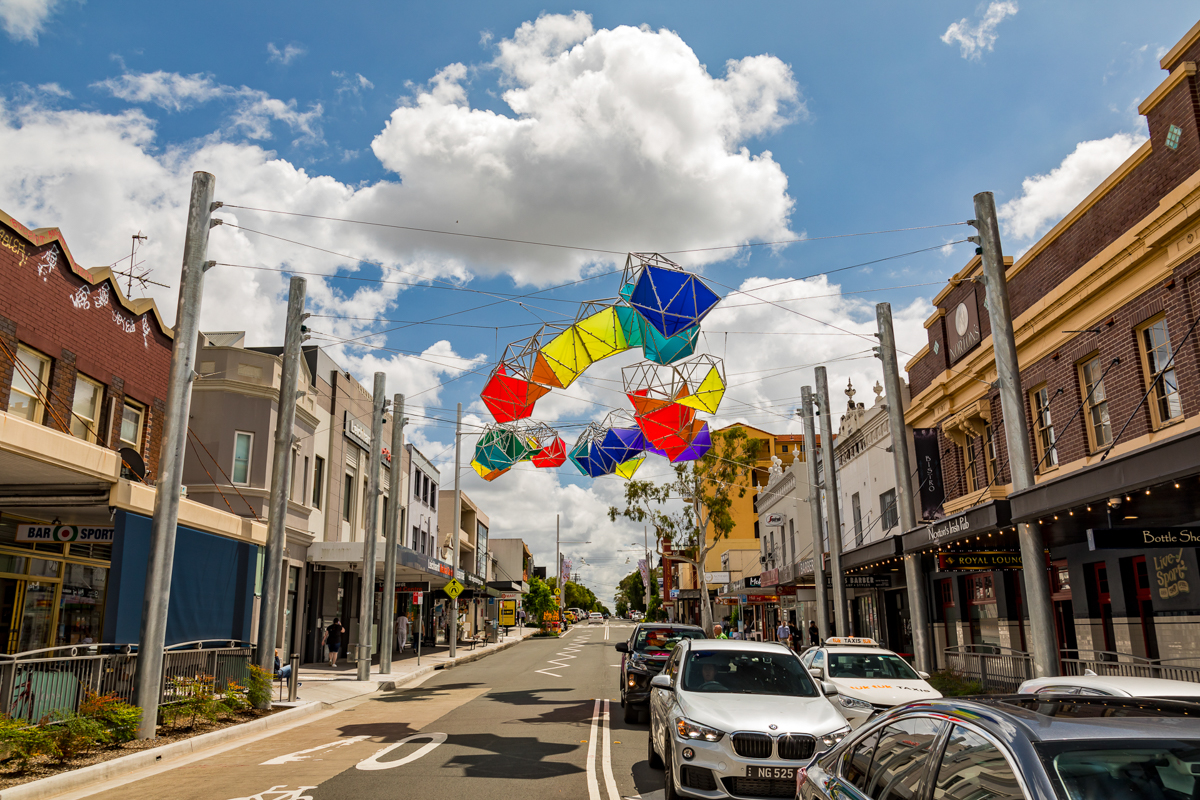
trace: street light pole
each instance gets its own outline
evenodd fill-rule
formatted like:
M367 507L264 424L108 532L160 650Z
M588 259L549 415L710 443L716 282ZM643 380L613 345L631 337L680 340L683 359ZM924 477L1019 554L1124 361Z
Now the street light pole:
M452 578L456 580L459 567L459 553L462 503L461 499L460 476L461 449L462 405L458 402L455 438L454 506L453 529L451 533L452 559ZM458 629L458 597L451 598L449 636L449 658L455 658Z
M829 398L826 367L820 366L815 369L818 397L821 413L821 439L824 467L824 484L827 498L826 511L834 604L835 629L838 636L848 636L846 591L841 563L841 526L832 424L832 414Z
M374 590L378 524L378 506L381 486L382 426L385 398L385 373L377 371L374 375L370 451L367 458L368 480L365 512L366 516L363 564L362 595L359 630L359 656L357 666L357 679L361 681L369 680L372 650L372 631L374 607Z
M817 439L813 411L813 399L811 387L804 385L801 389L801 414L803 419L805 443L805 454L809 487L809 499L813 544L813 563L814 585L817 608L817 622L821 641L828 636L829 629L829 609L828 591L825 585L824 554L825 550L822 533L822 521L820 491L817 472Z
M395 592L396 564L398 537L402 520L401 511L401 498L404 486L404 477L402 467L402 456L404 444L404 394L395 394L393 400L391 463L389 473L391 502L388 508L388 518L385 522L386 533L383 601L380 636L380 674L390 674L392 665L393 635L396 609Z

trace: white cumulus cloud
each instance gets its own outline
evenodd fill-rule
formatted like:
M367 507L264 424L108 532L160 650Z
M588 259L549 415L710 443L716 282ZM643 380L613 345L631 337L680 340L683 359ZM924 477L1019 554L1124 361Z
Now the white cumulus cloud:
M281 50L273 43L268 43L267 49L270 62L276 62L286 65L307 52L305 48L297 44L293 43L287 45Z
M44 28L47 21L62 3L61 0L0 0L0 23L10 38L16 41L26 41L36 44L38 35Z
M992 0L978 21L973 25L967 17L951 24L940 38L945 44L959 44L962 58L970 60L979 60L985 50L991 52L998 37L997 28L1006 17L1014 15L1018 12L1018 4L1013 0Z
M1069 212L1135 151L1146 139L1145 134L1119 133L1105 139L1080 142L1073 151L1056 167L1044 174L1033 175L1023 180L1021 194L999 207L998 216L1006 234L1016 239L1028 241L1041 235Z

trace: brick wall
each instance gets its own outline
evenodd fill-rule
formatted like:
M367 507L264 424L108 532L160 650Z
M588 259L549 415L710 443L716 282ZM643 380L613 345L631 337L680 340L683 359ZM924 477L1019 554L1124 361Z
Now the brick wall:
M156 475L172 341L148 307L139 315L122 305L116 288L108 279L96 282L88 272L75 265L56 230L29 231L18 224L8 225L0 218L0 277L6 290L0 293L0 339L13 353L18 342L39 351L53 360L49 380L49 405L53 412L45 415L44 424L59 430L68 429L77 373L81 373L106 386L99 420L108 433L100 436L116 445L120 426L120 406L127 396L146 407L141 454L147 465L148 481ZM0 349L0 409L8 407L13 368L10 359ZM112 428L108 429L110 401L117 402Z

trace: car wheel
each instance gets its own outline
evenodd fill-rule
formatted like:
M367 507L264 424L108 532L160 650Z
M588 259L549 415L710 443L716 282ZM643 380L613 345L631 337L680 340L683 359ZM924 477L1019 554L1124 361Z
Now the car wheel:
M631 703L624 703L624 722L628 724L634 724L640 722L641 711Z
M656 769L662 769L664 765L662 760L655 750L653 725L651 723L651 729L648 736L648 749L647 760L651 768Z
M676 787L672 761L672 747L669 742L662 759L664 772L664 781L663 786L664 800L681 800L681 796Z

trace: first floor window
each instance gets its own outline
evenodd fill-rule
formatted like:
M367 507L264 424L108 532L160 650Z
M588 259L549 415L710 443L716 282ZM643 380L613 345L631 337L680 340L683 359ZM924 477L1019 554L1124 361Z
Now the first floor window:
M880 511L883 530L887 531L898 525L898 511L896 501L896 490L892 489L880 495Z
M1089 443L1093 451L1106 447L1113 441L1106 393L1103 378L1103 370L1100 358L1098 355L1080 364L1079 371L1087 417L1087 427Z
M248 484L253 435L247 432L236 432L232 478L233 483L243 485Z
M13 372L8 412L36 423L41 423L44 415L43 389L47 384L51 360L42 354L23 346L18 346L16 363Z
M314 467L312 505L316 509L321 509L325 461L321 456L315 456Z
M145 408L131 400L126 400L123 405L121 422L120 437L121 443L135 450L140 450L144 415Z
M1031 391L1031 405L1034 417L1034 436L1039 460L1038 465L1038 472L1044 472L1054 469L1058 464L1057 454L1055 444L1055 433L1051 416L1048 389L1045 384Z
M977 487L977 480L976 465L977 449L974 437L969 437L966 442L963 448L964 474L966 487L965 490L968 493L974 492Z
M98 420L103 394L103 385L80 374L76 379L70 426L72 435L89 442L96 442L98 437Z
M1141 353L1147 381L1153 384L1151 409L1154 423L1157 428L1183 416L1182 405L1176 373L1172 360L1172 346L1167 330L1167 324L1164 317L1151 322L1141 329Z
M355 475L351 473L346 473L343 497L343 508L342 512L343 520L348 523L352 521L355 489Z

